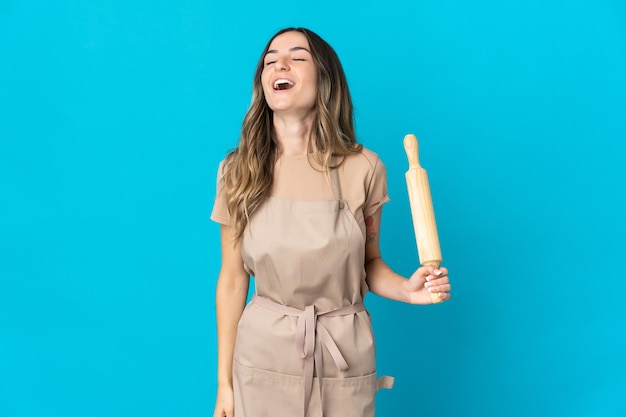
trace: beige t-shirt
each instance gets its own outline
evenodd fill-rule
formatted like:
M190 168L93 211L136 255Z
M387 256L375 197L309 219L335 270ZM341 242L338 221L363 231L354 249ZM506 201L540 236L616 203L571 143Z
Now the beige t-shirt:
M364 147L360 153L348 156L339 169L339 175L342 196L364 232L364 219L375 213L377 209L389 200L386 179L386 168L376 153ZM331 200L335 198L329 178L321 171L313 159L305 156L291 156L283 155L276 161L271 196L296 200ZM230 225L230 222L223 193L218 189L217 194L211 216L212 220L225 225ZM223 169L223 161L218 170L218 188Z

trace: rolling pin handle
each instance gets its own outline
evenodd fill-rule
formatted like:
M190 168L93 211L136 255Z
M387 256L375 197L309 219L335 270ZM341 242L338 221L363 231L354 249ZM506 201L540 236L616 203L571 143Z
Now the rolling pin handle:
M410 168L420 168L419 156L418 151L418 142L416 136L412 134L409 134L405 136L403 144L406 152Z

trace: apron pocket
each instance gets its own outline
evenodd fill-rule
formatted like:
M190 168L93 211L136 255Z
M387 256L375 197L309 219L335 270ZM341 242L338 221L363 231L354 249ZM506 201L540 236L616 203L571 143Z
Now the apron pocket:
M235 397L235 417L298 417L303 415L304 391L304 377L289 375L247 367L234 361L233 370ZM390 380L383 377L378 380L375 372L364 376L339 378L324 377L322 387L324 405L319 404L319 387L317 378L314 378L313 387L308 413L309 416L318 416L322 406L324 417L374 417L375 395L379 388L390 388Z
M324 416L339 417L374 417L375 395L377 390L376 373L372 373L364 376L341 378L324 378L322 387L324 404L323 406ZM315 378L314 385L314 396L318 394L317 378Z
M303 412L304 392L303 377L283 374L249 367L233 362L233 380L235 399L235 417L295 417L302 416Z

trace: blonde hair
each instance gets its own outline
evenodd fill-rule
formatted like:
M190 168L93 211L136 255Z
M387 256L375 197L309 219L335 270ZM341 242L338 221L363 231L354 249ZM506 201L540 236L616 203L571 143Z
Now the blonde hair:
M305 28L286 28L277 32L268 42L257 65L253 81L252 101L243 121L239 146L226 157L220 189L225 193L228 213L235 232L236 241L240 240L251 217L266 199L271 191L275 163L280 155L280 143L276 140L273 122L273 112L266 103L261 82L261 76L264 66L264 58L273 40L281 34L293 31L301 33L307 38L313 59L317 69L317 97L315 107L316 113L309 143L309 152L315 151L312 156L322 167L323 171L327 173L337 166L331 166L331 158L339 156L343 161L347 155L360 152L362 147L356 140L354 127L352 102L345 74L336 53L331 46L315 33Z

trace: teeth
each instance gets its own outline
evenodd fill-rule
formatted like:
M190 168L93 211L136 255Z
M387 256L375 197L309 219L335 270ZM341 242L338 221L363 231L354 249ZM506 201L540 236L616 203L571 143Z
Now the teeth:
M294 84L293 82L287 79L279 79L274 82L274 89L279 89L279 86L283 84L287 84L291 86L295 85Z

